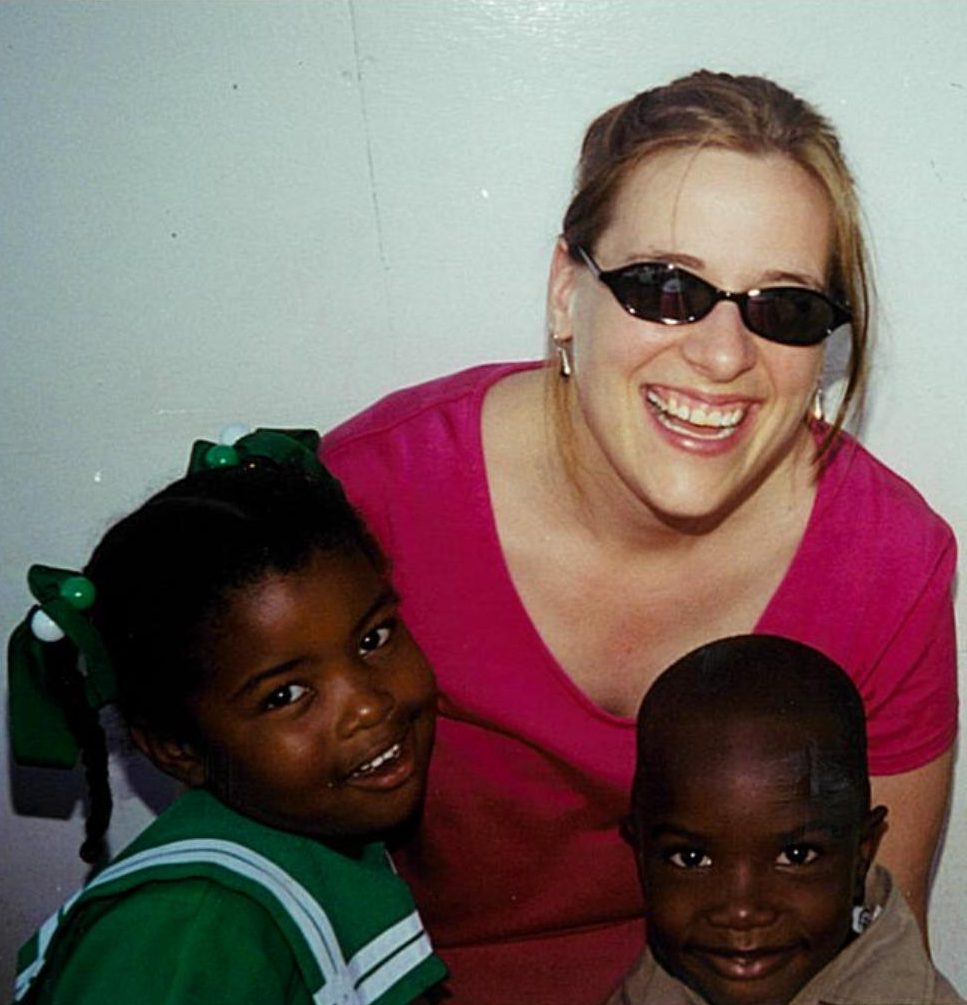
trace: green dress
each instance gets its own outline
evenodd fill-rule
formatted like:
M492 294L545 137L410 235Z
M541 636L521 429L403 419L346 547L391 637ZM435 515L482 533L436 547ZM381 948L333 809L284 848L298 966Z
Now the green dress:
M194 790L181 797L112 862L59 910L22 948L18 960L17 1001L37 1005L104 1005L132 1005L246 1003L265 1005L324 1003L406 1005L444 977L446 968L433 952L406 884L396 874L381 843L370 843L359 859L347 857L310 838L270 828L233 812L204 790Z

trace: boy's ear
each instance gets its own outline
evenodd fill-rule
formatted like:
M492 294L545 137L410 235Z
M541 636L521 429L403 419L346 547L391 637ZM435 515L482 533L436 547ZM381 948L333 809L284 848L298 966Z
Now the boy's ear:
M173 777L187 786L195 788L203 786L207 780L207 772L205 760L189 742L158 734L144 727L132 725L130 729L131 737L138 748L163 772Z
M885 806L880 805L871 809L863 822L857 854L856 877L857 888L856 892L857 902L861 903L863 899L866 875L875 858L880 842L887 829L886 819L888 811Z
M621 818L619 822L619 835L630 848L633 854L639 879L639 884L644 887L645 869L643 856L644 852L642 847L640 826L634 810L629 814Z

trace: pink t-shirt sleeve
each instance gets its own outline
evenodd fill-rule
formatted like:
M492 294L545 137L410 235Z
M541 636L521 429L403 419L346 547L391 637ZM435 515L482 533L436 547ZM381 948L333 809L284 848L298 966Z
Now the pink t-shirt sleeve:
M796 638L823 651L847 670L862 695L867 715L870 769L873 775L897 774L923 766L951 747L957 730L957 676L952 584L956 566L956 544L949 526L930 509L915 489L849 439L823 478L809 527L791 568L755 630Z
M952 538L941 554L916 600L900 623L878 665L871 670L865 691L871 752L870 765L872 774L894 774L918 767L934 759L950 747L956 735L957 709L956 646L951 586L956 560L956 550Z

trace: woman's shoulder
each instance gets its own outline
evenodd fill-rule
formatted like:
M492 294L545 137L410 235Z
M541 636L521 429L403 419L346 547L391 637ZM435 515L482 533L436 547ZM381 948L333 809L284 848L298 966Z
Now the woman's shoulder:
M480 365L392 392L323 435L320 447L321 454L327 462L335 455L349 448L358 449L363 440L396 433L403 435L423 422L433 424L443 412L449 421L478 422L482 398L492 386L504 377L516 372L540 366L539 362L506 362Z
M864 540L881 548L924 557L954 550L956 545L952 529L943 517L933 509L918 489L853 438L844 434L835 448L835 453L823 471L816 508L816 526L832 534L848 535L854 544Z

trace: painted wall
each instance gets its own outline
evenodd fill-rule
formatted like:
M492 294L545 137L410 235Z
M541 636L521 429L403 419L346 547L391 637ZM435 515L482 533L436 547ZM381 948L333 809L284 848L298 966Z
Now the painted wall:
M392 388L480 361L533 356L542 350L544 278L583 128L595 113L629 94L700 66L770 75L817 103L838 123L858 174L874 242L883 312L865 439L885 460L915 483L967 541L966 412L962 401L967 326L967 2L963 0L677 0L320 0L316 2L8 2L0 5L0 340L0 624L5 634L27 607L22 573L31 561L78 565L109 522L182 470L191 438L215 435L228 421L327 427ZM2 891L0 984L9 987L13 948L82 880L78 777L2 770ZM961 769L932 910L933 941L941 965L967 990L964 953L967 774ZM122 749L115 760L115 849L138 830L168 789Z

